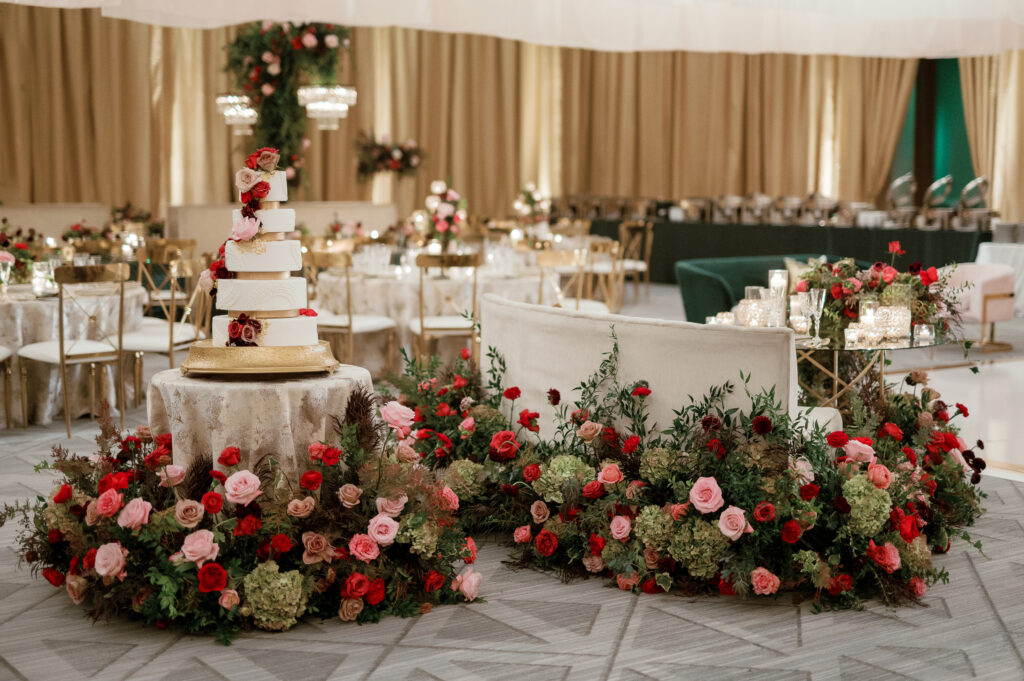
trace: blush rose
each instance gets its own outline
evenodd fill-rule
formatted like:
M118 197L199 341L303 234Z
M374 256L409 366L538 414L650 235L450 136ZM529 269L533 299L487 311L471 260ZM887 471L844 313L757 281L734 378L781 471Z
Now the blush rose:
M703 514L716 511L724 505L724 501L720 487L714 477L699 477L696 481L691 489L689 496L689 500L697 510Z

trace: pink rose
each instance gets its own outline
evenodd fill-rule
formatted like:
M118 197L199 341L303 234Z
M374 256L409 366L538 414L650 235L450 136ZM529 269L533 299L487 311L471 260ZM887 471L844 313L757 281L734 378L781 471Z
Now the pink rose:
M269 172L273 172L276 170L280 157L280 153L274 149L265 148L259 152L257 159L257 166L263 170Z
M901 560L898 550L892 542L887 542L882 546L877 546L872 539L869 542L869 546L867 550L867 556L888 573L891 574L901 567Z
M450 203L442 203L437 206L436 212L437 216L441 218L447 218L455 214L455 206Z
M110 578L117 577L122 582L127 575L125 571L126 561L128 550L122 547L119 542L110 542L99 547L96 553L95 558L94 568L101 577Z
M719 519L718 526L723 535L734 541L738 539L745 533L752 533L753 529L747 521L745 517L745 511L737 507L729 505L722 513Z
M281 65L279 61L275 61L267 66L267 73L272 76L276 76L280 74L281 70Z
M85 517L86 525L90 527L96 525L96 524L102 516L98 512L98 505L96 500L91 500L86 503L86 512Z
M530 525L524 525L516 528L514 531L513 538L515 543L522 544L528 543L532 541L532 534Z
M476 600L483 574L475 572L474 567L468 567L465 571L454 579L452 585L452 590L462 593L466 601L471 601Z
M628 539L631 532L631 522L629 518L621 515L617 515L612 518L610 522L610 530L612 538L625 542Z
M128 502L120 514L117 521L119 526L136 531L140 530L142 526L149 522L149 516L152 509L152 504L140 498L135 498Z
M333 34L329 34L324 37L324 43L326 47L330 49L336 49L339 45L339 39L337 35Z
M315 507L315 501L310 495L302 499L293 499L289 501L286 511L288 515L297 518L306 518L311 514Z
M70 598L76 605L81 604L84 600L88 584L87 580L83 576L69 574L66 579L66 586L67 592Z
M360 560L367 563L379 556L379 548L377 544L369 535L363 534L355 534L349 542L349 552L353 558Z
M189 529L193 529L197 526L204 516L205 512L204 506L199 502L189 499L176 502L174 516L177 523L183 527Z
M875 454L872 447L856 440L851 439L843 448L844 452L850 461L858 462L873 463L875 460Z
M724 505L724 501L720 487L714 477L699 477L694 484L689 495L689 500L697 510L703 514L716 511Z
M602 468L597 477L597 480L603 484L615 484L622 481L624 477L619 467L615 464L608 464Z
M882 274L882 278L887 284L892 282L899 273L899 271L895 268L890 265L886 265L883 269Z
M754 593L758 595L771 595L777 592L780 585L780 579L770 571L763 567L757 567L750 574L750 580Z
M797 478L801 485L805 485L813 482L815 478L813 468L810 462L806 459L802 457L794 458L790 457L789 463L790 469L796 472Z
M446 486L441 491L441 497L446 503L449 509L453 511L458 510L459 506L459 497L450 487Z
M212 532L208 530L199 530L189 534L184 538L181 550L184 560L196 563L199 568L207 561L215 561L219 553L219 547Z
M232 589L223 589L221 592L218 602L220 606L226 610L231 610L239 604L240 600L239 596L236 590Z
M399 433L399 436L403 438L408 436L414 422L414 411L396 401L390 401L383 406L380 411L381 417L385 423Z
M236 172L235 182L236 186L240 193L245 193L250 191L259 181L259 174L254 170L247 168L242 168Z
M402 512L408 500L408 496L404 494L398 497L392 498L377 497L375 502L378 513L394 518L398 517Z
M967 464L960 449L953 448L949 450L949 455L962 467L965 472L969 474L973 473L973 469Z
M881 464L872 463L868 465L867 476L868 480L874 484L876 488L884 490L890 486L892 477L891 473L887 467Z
M620 574L616 576L616 581L619 588L626 591L630 590L639 583L639 573L634 572L628 577L623 576L625 575Z
M588 552L582 559L582 563L587 571L593 573L599 573L604 567L602 557Z
M388 546L393 543L399 528L399 523L395 521L392 517L383 513L379 513L370 520L368 524L368 535L381 546Z
M107 517L111 517L120 510L123 500L123 494L119 493L116 489L110 488L98 497L95 503L95 511L98 516Z
M447 221L443 219L436 221L435 225L436 231L440 233L444 233L448 231L449 225Z
M462 439L466 439L471 434L475 432L475 419L471 416L466 418L459 424L458 428L462 435Z
M304 564L310 565L322 562L332 562L334 555L334 548L324 536L318 533L310 532L305 532L302 536L304 551L302 558Z
M798 280L794 288L795 292L807 292L809 289L809 281L802 279Z
M306 48L311 49L317 47L319 41L316 36L312 33L307 32L303 35L302 39L302 43Z
M918 577L915 576L910 579L909 586L912 592L916 597L920 598L924 596L927 590L925 582Z
M550 516L550 511L544 501L540 500L535 500L529 509L534 522L537 524L543 524Z
M599 424L588 420L581 425L577 431L577 435L586 442L592 442L602 431L603 427Z
M240 470L228 477L224 484L227 501L245 506L262 494L260 487L260 482L259 478L248 470Z
M650 570L656 570L661 557L657 550L649 546L644 548L642 556L643 555L646 567Z
M170 464L158 470L158 475L161 481L160 484L161 487L173 487L179 485L185 479L186 470L181 466Z
M247 241L253 238L259 231L261 222L258 219L250 217L242 217L233 225L231 233L231 239L238 241Z
M359 504L362 491L362 489L352 484L344 484L338 491L338 496L342 504L347 508L353 508Z

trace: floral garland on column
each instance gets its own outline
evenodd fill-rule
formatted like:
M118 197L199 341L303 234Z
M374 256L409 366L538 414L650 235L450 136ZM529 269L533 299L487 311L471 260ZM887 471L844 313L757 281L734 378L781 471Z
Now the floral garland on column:
M228 57L226 71L234 77L236 84L250 99L259 116L254 126L255 146L279 148L284 162L284 170L291 186L299 183L304 162L303 153L311 142L305 135L307 123L306 115L297 98L298 87L306 82L329 83L335 80L340 50L350 47L349 31L346 27L327 23L277 23L266 21L243 26L232 42L227 45Z

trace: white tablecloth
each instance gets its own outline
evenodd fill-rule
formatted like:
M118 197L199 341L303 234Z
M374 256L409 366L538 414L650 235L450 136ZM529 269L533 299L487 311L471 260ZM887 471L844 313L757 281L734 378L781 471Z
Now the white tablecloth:
M1014 313L1016 317L1024 317L1024 244L1020 243L985 243L979 245L976 263L989 264L993 263L1010 265L1015 271L1015 296Z
M164 370L153 377L148 390L148 416L153 434L172 433L174 464L187 466L196 454L212 454L214 460L226 446L240 447L243 467L250 467L265 455L271 455L279 462L284 473L291 475L307 470L309 444L329 438L333 417L343 419L349 398L360 386L372 392L370 373L359 367L342 365L332 375L258 380L249 377L237 379L183 377L178 369Z
M9 286L7 300L0 300L0 343L15 352L14 367L12 418L21 425L20 370L16 354L21 347L32 343L58 340L58 302L56 297L38 299L32 294L30 285ZM76 297L81 306L65 299L65 338L80 338L87 335L88 339L97 340L108 334L116 334L118 319L118 298L115 287L100 285L115 293L95 296L84 295L89 290L82 285ZM28 365L29 423L48 424L63 413L58 367L29 361ZM88 366L68 366L68 375L72 416L76 417L89 413ZM147 293L139 284L132 282L125 285L125 331L136 330L141 323ZM105 383L105 396L113 408L115 404L114 380L111 376ZM96 314L96 325L90 325L88 321L89 312ZM125 384L130 389L131 380Z

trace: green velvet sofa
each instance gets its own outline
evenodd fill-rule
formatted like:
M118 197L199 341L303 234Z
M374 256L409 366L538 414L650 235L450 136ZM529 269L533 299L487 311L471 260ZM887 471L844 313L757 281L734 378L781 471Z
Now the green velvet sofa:
M767 286L769 269L785 269L784 258L788 257L805 262L811 258L820 258L820 254L793 254L769 256L754 256L711 258L682 260L675 263L675 273L682 297L687 321L701 323L709 316L731 309L743 298L746 286ZM857 260L858 267L868 268L873 263ZM828 262L835 262L842 257L827 255Z

